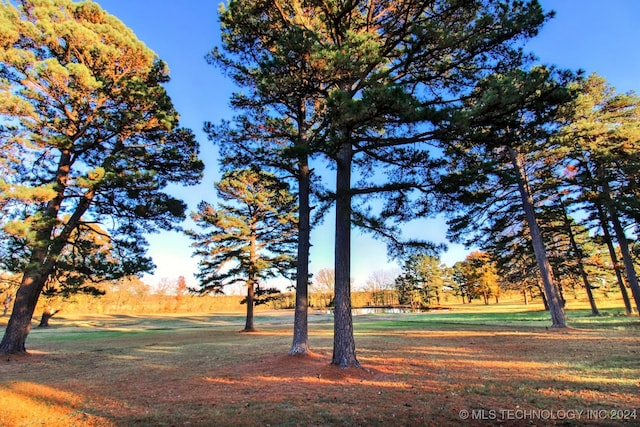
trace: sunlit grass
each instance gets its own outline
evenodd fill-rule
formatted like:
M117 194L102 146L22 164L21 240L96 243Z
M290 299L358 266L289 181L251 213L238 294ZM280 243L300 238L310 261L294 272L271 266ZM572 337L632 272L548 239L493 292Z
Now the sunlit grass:
M34 420L38 420L44 425L55 427L76 425L81 426L112 426L113 424L104 418L95 416L82 411L83 397L73 393L63 391L57 388L32 382L14 382L10 384L3 384L3 389L0 393L0 426L26 426L35 425Z
M133 316L59 317L50 329L34 329L27 344L33 355L0 361L0 404L7 409L0 414L0 425L12 426L229 425L458 425L458 411L471 408L586 408L607 409L639 407L640 367L637 347L640 337L640 318L619 315L620 309L606 309L603 316L592 316L589 309L567 310L569 329L564 331L551 330L548 312L531 307L501 312L492 306L484 312L473 309L403 314L374 314L353 316L358 358L365 369L342 371L329 365L333 342L333 320L330 314L309 315L310 344L314 355L297 359L287 355L291 342L293 315L291 311L262 312L256 318L257 333L238 333L244 326L244 315Z

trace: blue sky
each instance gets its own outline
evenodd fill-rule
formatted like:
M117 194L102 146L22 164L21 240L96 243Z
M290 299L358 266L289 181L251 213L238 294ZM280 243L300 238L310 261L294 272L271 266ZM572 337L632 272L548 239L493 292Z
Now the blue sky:
M103 8L120 19L162 59L168 63L171 71L171 82L166 87L181 117L182 125L195 131L201 145L201 155L206 164L205 177L201 185L186 189L172 188L172 193L186 201L192 211L201 200L215 202L213 182L219 178L217 159L212 145L202 130L204 122L231 118L233 113L228 107L228 99L234 88L220 73L218 69L206 63L204 56L219 40L217 13L220 0L96 0ZM556 10L556 17L544 26L538 37L528 44L527 48L539 57L539 62L573 70L582 69L588 74L596 72L606 78L619 92L640 91L640 0L540 0L544 10ZM197 285L193 275L197 268L197 260L192 258L189 239L178 233L163 233L150 236L150 254L157 266L156 273L144 280L153 285L163 278L174 281L180 275L185 276L188 284ZM352 274L356 286L363 284L371 272L397 268L388 263L385 246L355 231L352 243ZM330 218L312 233L311 272L333 267L333 231ZM432 220L412 226L411 233L435 241L443 241L446 235L443 221ZM450 249L442 258L449 265L464 258L466 250L458 245L450 245Z

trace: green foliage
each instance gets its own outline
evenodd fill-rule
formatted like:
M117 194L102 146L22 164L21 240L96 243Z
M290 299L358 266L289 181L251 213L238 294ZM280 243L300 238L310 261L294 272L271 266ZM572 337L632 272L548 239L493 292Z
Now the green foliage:
M169 79L167 67L124 24L92 2L23 0L17 3L7 2L0 3L0 159L0 206L2 210L0 260L2 269L23 272L22 283L16 294L14 309L0 346L2 352L24 352L34 310L46 283L60 283L64 292L99 291L84 281L106 280L153 271L154 266L147 256L144 233L175 228L184 217L185 204L162 191L170 183L195 184L201 177L203 165L198 158L198 144L190 130L179 128L178 116L163 86Z
M513 46L519 39L532 36L550 15L545 15L536 2L419 2L401 3L386 1L370 4L366 2L307 4L303 2L233 1L221 8L222 35L225 52L214 50L209 57L212 62L222 66L245 91L234 96L231 104L244 113L235 120L236 126L208 127L213 138L232 143L222 143L223 158L237 166L254 162L269 167L286 164L282 156L321 152L335 160L341 144L354 146L353 163L348 166L357 168L358 180L352 188L352 196L362 195L352 207L354 223L386 240L395 256L410 247L425 243L398 241L399 231L387 219L406 219L431 212L432 198L425 182L439 162L430 155L430 149L415 144L437 139L431 125L443 119L438 109L446 108L491 70L504 69L522 59L522 54ZM315 212L321 216L336 195L327 191L324 206ZM373 193L385 203L371 203Z
M275 288L264 288L258 285L257 284L253 298L253 303L255 306L267 304L273 301L276 301L282 298L282 295L279 289ZM249 298L245 297L240 302L240 304L247 304Z
M537 2L495 1L461 2L448 0L408 2L386 1L370 2L363 1L287 2L262 0L257 1L231 1L221 11L223 44L235 57L230 59L214 49L212 59L225 67L234 80L246 88L246 94L235 96L232 104L249 112L237 119L237 127L210 128L214 137L221 134L245 149L239 150L243 161L257 160L260 165L274 166L271 148L278 154L322 153L336 165L336 191L324 193L323 204L316 213L323 215L333 201L336 207L336 314L337 334L346 334L336 356L346 348L351 352L338 363L343 366L355 363L348 308L350 227L355 224L385 240L394 256L413 250L434 249L434 245L414 239L404 242L396 222L433 213L433 194L430 184L434 168L443 165L433 157L430 144L438 139L436 129L443 117L442 111L458 103L482 77L519 65L524 57L514 44L532 36L547 18ZM223 154L235 154L232 147ZM302 209L301 218L309 212Z
M198 145L192 132L178 127L178 116L162 84L169 80L167 68L124 24L92 2L63 0L45 2L24 0L17 7L6 1L0 8L0 134L3 139L0 187L0 206L2 210L3 268L13 271L24 271L36 248L46 251L48 266L32 264L33 268L46 268L59 279L75 286L84 279L109 279L153 270L153 264L145 255L146 245L143 232L174 228L184 216L185 204L161 191L169 183L195 184L200 178L204 166L198 158Z
M200 280L201 288L197 292L206 293L222 293L224 286L241 283L251 287L264 280L281 275L288 276L295 263L295 250L297 226L295 196L289 192L288 185L279 180L272 174L251 169L226 172L220 182L216 183L217 194L222 201L217 208L206 202L200 203L198 211L192 214L192 218L205 231L197 232L192 230L188 233L194 241L195 255L200 258L200 271L197 276Z
M442 264L439 258L425 254L417 254L409 257L405 262L403 268L403 273L395 279L395 285L398 295L399 303L414 307L425 308L431 306L434 299L439 303L441 293L445 290L446 283L448 283L448 274L446 270L446 266Z
M558 139L558 152L562 155L564 169L558 179L567 186L565 193L569 195L572 209L581 209L588 215L585 223L602 233L602 240L607 244L613 265L617 264L612 235L620 248L627 278L637 306L640 307L640 288L625 230L630 224L637 228L640 223L638 215L638 143L640 135L640 97L632 93L618 94L600 77L593 75L580 83L580 94L565 112L565 125ZM631 312L631 306L624 292L627 312ZM620 275L617 271L619 285L625 290Z
M572 105L565 110L565 125L558 139L558 150L563 156L564 167L562 179L566 182L569 194L580 207L591 212L593 220L598 206L607 206L611 204L621 214L624 221L639 224L638 213L638 172L640 164L640 97L634 93L617 94L602 77L592 75L582 81L579 86L580 94ZM604 186L608 187L608 191L604 191Z
M554 206L558 193L558 187L552 188L553 181L548 178L556 164L549 157L553 137L559 129L561 113L571 100L573 93L570 88L575 78L572 74L542 67L534 67L528 70L518 69L491 76L479 82L472 96L465 101L465 109L453 113L447 126L443 128L444 138L448 143L445 151L450 160L446 172L440 179L437 187L447 201L446 206L450 227L448 235L453 241L458 241L492 250L501 265L508 265L511 260L528 258L526 254L516 254L524 250L532 254L532 241L518 185L520 178L514 169L510 150L514 151L520 159L527 189L538 213L547 205ZM530 266L525 264L516 275L530 272Z

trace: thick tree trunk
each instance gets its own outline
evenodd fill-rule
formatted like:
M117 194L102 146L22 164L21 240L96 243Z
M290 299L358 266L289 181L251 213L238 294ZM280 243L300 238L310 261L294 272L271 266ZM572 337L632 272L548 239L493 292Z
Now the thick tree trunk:
M30 261L24 272L20 286L17 291L13 308L6 330L0 345L0 353L26 353L26 340L31 328L31 322L40 295L53 269L55 259L61 250L61 244L50 245L50 238L52 227L52 222L46 223L37 233L36 241L37 245L33 250L30 257ZM48 217L53 217L53 213L57 212L57 205L51 208L55 201L49 201ZM55 246L53 250L50 246Z
M256 278L257 276L255 267L258 259L257 254L257 245L255 228L255 224L251 226L252 230L249 245L249 261L250 263L247 281L247 293L246 302L247 306L245 327L242 332L250 332L255 331L254 324L255 290Z
M26 352L25 342L30 330L31 322L41 291L53 270L58 257L62 251L73 231L77 228L81 218L92 202L95 195L95 189L89 189L79 201L77 207L56 239L52 239L53 228L64 197L64 191L70 172L70 166L72 158L70 151L64 150L61 154L56 175L56 197L49 201L43 213L43 218L40 223L35 226L36 236L29 263L23 275L21 284L17 292L12 313L0 346L0 352L11 353L19 353Z
M307 354L309 350L308 341L308 294L310 234L310 213L311 211L309 199L310 195L310 172L308 164L308 159L306 154L300 158L298 175L299 197L298 239L297 258L296 295L294 320L293 341L289 354Z
M557 328L566 328L566 320L558 289L554 281L550 264L547 257L539 227L536 220L533 201L531 192L526 184L527 182L518 153L513 147L508 147L509 152L515 171L522 202L532 241L534 251L540 272L552 321L552 327Z
M22 353L26 352L26 340L31 328L31 323L36 306L41 292L46 282L48 275L36 270L27 270L23 276L21 285L17 291L13 308L6 330L0 345L0 353Z
M337 156L336 193L335 255L335 284L334 307L334 340L332 364L342 368L359 367L360 365L356 357L352 318L350 287L350 246L351 216L351 171L352 149L350 144L343 144Z

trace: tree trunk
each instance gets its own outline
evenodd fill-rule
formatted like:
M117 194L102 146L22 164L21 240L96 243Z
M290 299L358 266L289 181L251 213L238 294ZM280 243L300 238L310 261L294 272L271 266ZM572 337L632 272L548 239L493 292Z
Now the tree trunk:
M566 323L565 314L561 302L558 289L554 281L550 264L547 257L539 227L536 220L533 201L531 192L527 184L527 180L522 167L518 152L512 147L508 147L509 152L515 171L522 202L532 241L534 251L541 276L552 321L552 327L557 328L566 328Z
M622 295L627 315L634 314L621 271L609 227L609 221L606 208L599 201L595 201L594 204L595 205L605 241L611 258L614 270ZM603 172L596 167L596 173L600 172L600 178L604 182ZM608 193L604 194L608 204L610 200ZM589 174L590 179L595 180L595 178ZM604 185L602 188L602 193L606 193L604 191Z
M593 293L588 277L584 268L584 265L581 258L578 256L576 259L580 274L587 294L593 316L598 316L600 315ZM577 244L575 249L574 247L574 252L577 248ZM575 242L572 243L575 245Z
M3 317L7 315L10 305L11 307L11 302L13 301L13 297L12 295L8 293L3 304Z
M249 279L247 285L247 295L246 302L247 306L245 327L241 332L250 332L255 331L254 324L254 297L255 287L254 283L252 279Z
M298 244L297 249L297 261L295 306L293 340L289 354L307 354L309 350L308 341L308 307L309 305L308 296L310 234L310 213L311 211L309 199L310 195L310 173L307 156L305 153L299 160L298 180L299 192Z
M13 308L6 330L0 345L0 353L26 353L26 348L25 343L31 328L31 323L36 306L41 292L46 282L49 273L32 269L28 269L23 276L21 284L17 291Z
M352 318L350 287L350 246L351 216L351 171L352 149L351 144L343 144L339 150L337 157L336 194L335 257L334 333L334 339L332 363L342 368L359 367L360 365L356 357Z
M625 309L627 315L632 315L633 311L629 297L620 268L612 237L610 232L606 213L600 204L597 208L601 227L603 232L603 236L607 246L613 266L617 281L620 288L624 303Z
M43 311L41 318L40 323L38 327L49 327L49 320L56 314L61 310L59 309L55 309L51 307L46 307Z
M543 306L545 311L549 311L549 304L548 304L544 290L540 284L538 282L537 286L538 290L543 301Z
M254 267L257 261L256 237L256 233L252 231L251 235L249 253L250 261L250 265L247 282L247 295L246 302L247 306L245 327L242 332L250 332L255 331L254 324L254 304L256 276Z
M595 317L600 314L595 301L590 283L583 264L581 251L577 244L565 206L562 200L559 200L563 211L565 227L569 236L570 242L577 264L581 278L582 278L583 284L586 290L592 313Z
M638 312L640 313L640 287L634 266L633 261L625 233L612 200L608 182L603 177L602 182L602 186L603 194L605 198L610 220L620 247L627 277ZM599 175L604 175L603 170Z
M624 230L617 215L614 208L611 205L610 210L610 219L611 219L618 243L620 247L627 277L636 306L636 310L640 313L640 288L633 261L626 237Z
M31 322L40 294L50 275L53 271L57 260L73 231L77 228L81 218L92 202L95 195L95 189L89 189L78 202L77 207L58 236L52 240L52 231L64 197L64 191L70 172L70 166L72 157L70 151L63 150L59 162L56 177L56 196L48 202L43 212L43 217L40 223L34 227L36 232L35 243L30 257L30 261L24 272L21 284L17 292L12 313L0 346L0 353L26 353L25 341L30 331Z
M24 272L20 286L16 293L13 309L4 335L0 345L0 353L26 353L26 340L31 328L31 322L40 295L55 265L55 259L62 249L62 244L50 245L50 239L53 222L44 222L44 226L37 231L36 244L32 251L29 263ZM59 200L49 201L48 217L53 217L59 206ZM57 205L52 208L53 203Z

